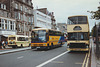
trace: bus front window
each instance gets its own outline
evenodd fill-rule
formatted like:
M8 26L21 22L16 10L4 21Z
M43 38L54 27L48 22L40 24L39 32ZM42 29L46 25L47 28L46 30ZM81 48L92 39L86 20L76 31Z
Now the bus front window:
M15 37L9 37L9 40L15 40Z
M76 16L74 17L69 17L68 19L68 23L69 25L78 24L87 24L87 17L85 16Z
M44 30L40 30L36 31L32 31L31 37L32 35L32 41L36 41L34 40L39 41L46 41L46 31Z
M82 32L84 33L68 33L68 39L71 40L88 40L89 38L88 33Z
M44 30L40 30L38 34L39 35L39 39L43 41L46 41L46 31Z

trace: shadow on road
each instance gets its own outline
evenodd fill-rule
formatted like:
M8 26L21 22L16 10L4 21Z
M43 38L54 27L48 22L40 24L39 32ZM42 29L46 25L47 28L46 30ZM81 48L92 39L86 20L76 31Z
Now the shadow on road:
M87 51L71 51L68 53L77 54L84 54L89 52Z

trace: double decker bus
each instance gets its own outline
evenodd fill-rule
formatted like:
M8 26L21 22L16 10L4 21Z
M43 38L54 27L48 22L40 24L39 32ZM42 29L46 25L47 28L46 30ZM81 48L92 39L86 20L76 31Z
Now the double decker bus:
M31 35L31 49L35 48L40 49L48 49L53 48L58 46L62 46L64 43L64 34L62 32L50 29L40 28L36 28L38 29L33 29Z
M77 16L72 16L68 17L67 26L68 39L67 42L67 50L74 51L88 51L89 49L90 44L89 43L89 26L88 17L84 15L75 15Z

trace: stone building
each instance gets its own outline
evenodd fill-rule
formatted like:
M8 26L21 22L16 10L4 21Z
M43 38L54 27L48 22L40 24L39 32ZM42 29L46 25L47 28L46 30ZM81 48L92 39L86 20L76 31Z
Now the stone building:
M12 18L16 20L16 26L15 30L17 31L16 34L19 35L23 35L30 36L31 35L31 31L33 28L33 23L34 25L33 21L34 17L33 12L33 7L32 0L0 0L1 4L0 7L3 8L2 11L0 11L1 16L4 16L8 18Z
M31 31L33 28L33 23L34 25L33 21L34 17L33 19L33 7L32 0L10 0L11 2L10 6L11 10L10 8L11 16L12 18L16 19L16 25L17 35L23 35L30 36L31 35Z
M10 9L10 1L8 0L0 0L0 42L4 40L7 40L8 35L15 35L16 33L16 20L15 19L11 17L11 13L9 7Z

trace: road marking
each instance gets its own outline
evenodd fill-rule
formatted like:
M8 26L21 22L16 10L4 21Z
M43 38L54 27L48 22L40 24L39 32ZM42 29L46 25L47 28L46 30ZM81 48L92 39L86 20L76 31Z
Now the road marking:
M63 53L47 61L35 67L41 67L47 64L56 59L69 52L70 51L67 51Z
M74 64L81 65L84 63L77 62Z
M53 61L50 63L65 63L62 61Z
M24 57L25 56L19 56L21 57L17 57L17 59L20 59Z
M88 54L86 52L86 55L82 65L82 67L84 67Z
M42 51L40 52L44 52L46 51Z

